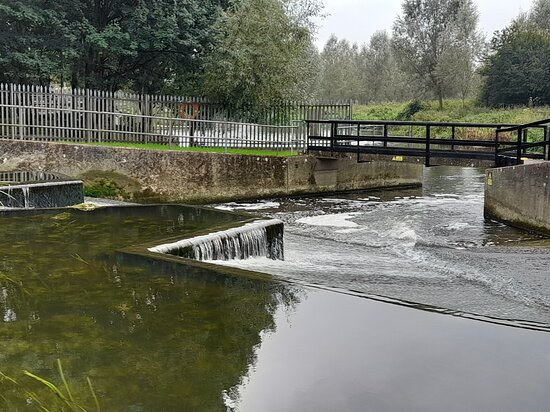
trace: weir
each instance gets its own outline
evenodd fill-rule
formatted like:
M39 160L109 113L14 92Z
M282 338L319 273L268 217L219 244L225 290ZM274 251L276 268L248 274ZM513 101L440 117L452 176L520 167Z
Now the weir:
M19 171L17 172L6 172L0 173L0 208L51 208L71 206L77 204L83 203L84 199L83 192L83 183L80 181L64 180L62 176L50 173L38 172Z
M151 252L176 255L181 257L203 261L220 260L245 259L252 257L266 257L273 260L284 260L284 251L283 240L284 224L279 220L274 219L251 222L239 227L182 240L177 242L161 245L147 249Z

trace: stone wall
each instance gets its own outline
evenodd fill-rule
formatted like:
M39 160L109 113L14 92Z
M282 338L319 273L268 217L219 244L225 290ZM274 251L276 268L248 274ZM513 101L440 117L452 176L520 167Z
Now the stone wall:
M280 157L264 157L232 154L106 147L89 145L0 140L0 171L11 170L34 170L55 172L81 180L88 184L99 181L111 182L122 189L122 196L127 199L154 202L171 202L204 203L253 198L364 189L402 185L421 185L423 165L387 161L358 164L353 156L336 159L329 159L312 156Z
M495 219L511 225L532 230L550 235L550 162L540 163L494 169L487 171L487 175L485 191L485 213L487 217Z

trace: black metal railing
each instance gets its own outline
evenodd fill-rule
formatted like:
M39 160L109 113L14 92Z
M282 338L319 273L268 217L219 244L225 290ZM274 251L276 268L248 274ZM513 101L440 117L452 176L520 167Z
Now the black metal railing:
M514 157L517 164L521 164L523 158L534 159L550 160L550 119L546 119L539 121L517 126L502 128L496 131L495 144L495 162L498 167L499 161L504 157ZM505 142L501 142L499 137L503 133L516 133L516 140L511 144ZM534 139L529 139L529 132L534 129L538 134Z
M549 126L550 121L542 121L525 125L484 123L393 121L372 120L368 121L328 120L308 120L307 125L307 150L313 151L329 152L333 155L340 152L356 153L358 162L361 162L361 154L368 154L421 157L425 158L425 166L430 166L432 158L455 158L494 161L496 166L506 164L522 164L522 157L547 159L550 145ZM528 140L528 130L536 130L533 136L541 141ZM513 133L519 130L520 139L515 139ZM509 155L513 148L514 156Z

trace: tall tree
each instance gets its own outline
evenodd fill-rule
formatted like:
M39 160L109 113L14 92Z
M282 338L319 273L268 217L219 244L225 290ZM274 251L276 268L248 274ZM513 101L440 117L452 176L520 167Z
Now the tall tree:
M217 100L237 108L260 107L276 100L306 99L310 83L315 77L315 60L312 54L312 37L311 18L318 13L318 7L310 10L302 8L303 3L278 0L244 0L241 4L237 5L224 14L218 25L218 32L213 51L208 57L205 69L204 88L207 95Z
M472 61L472 57L469 52L477 49L468 46L480 43L480 36L477 30L478 15L472 0L405 0L403 4L403 14L395 21L393 29L393 48L402 68L416 77L417 81L422 82L438 98L440 108L443 108L443 98L452 93L455 86L455 73L449 57L464 50L469 50L460 57Z
M550 66L548 60L550 53L550 31L541 29L533 24L526 24L522 21L517 21L508 28L497 34L492 41L491 52L487 58L482 72L485 76L485 82L482 92L482 99L484 103L491 106L539 104L550 104Z
M6 68L4 75L7 80L34 82L38 78L44 82L69 78L73 87L88 87L114 90L125 87L142 92L158 92L178 75L185 76L199 71L202 58L211 45L214 25L222 9L228 6L229 0L108 0L3 0L0 6L0 49L3 53L0 59L0 65Z
M529 15L529 20L531 21L541 29L550 30L550 0L535 0L533 6Z
M54 75L62 78L65 60L76 57L67 47L67 39L70 34L66 28L66 22L64 14L55 1L43 0L3 0L0 4L0 81L7 82L32 83L48 83Z

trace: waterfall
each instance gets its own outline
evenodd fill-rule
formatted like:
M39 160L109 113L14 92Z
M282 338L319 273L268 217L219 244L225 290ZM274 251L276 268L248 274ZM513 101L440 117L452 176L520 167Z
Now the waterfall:
M23 187L22 188L23 200L23 204L24 208L29 208L29 187L27 186Z
M273 219L248 223L240 227L183 240L173 243L162 245L147 249L152 252L177 255L182 257L204 261L217 260L246 259L252 257L267 257L274 260L284 260L283 239L283 222Z

